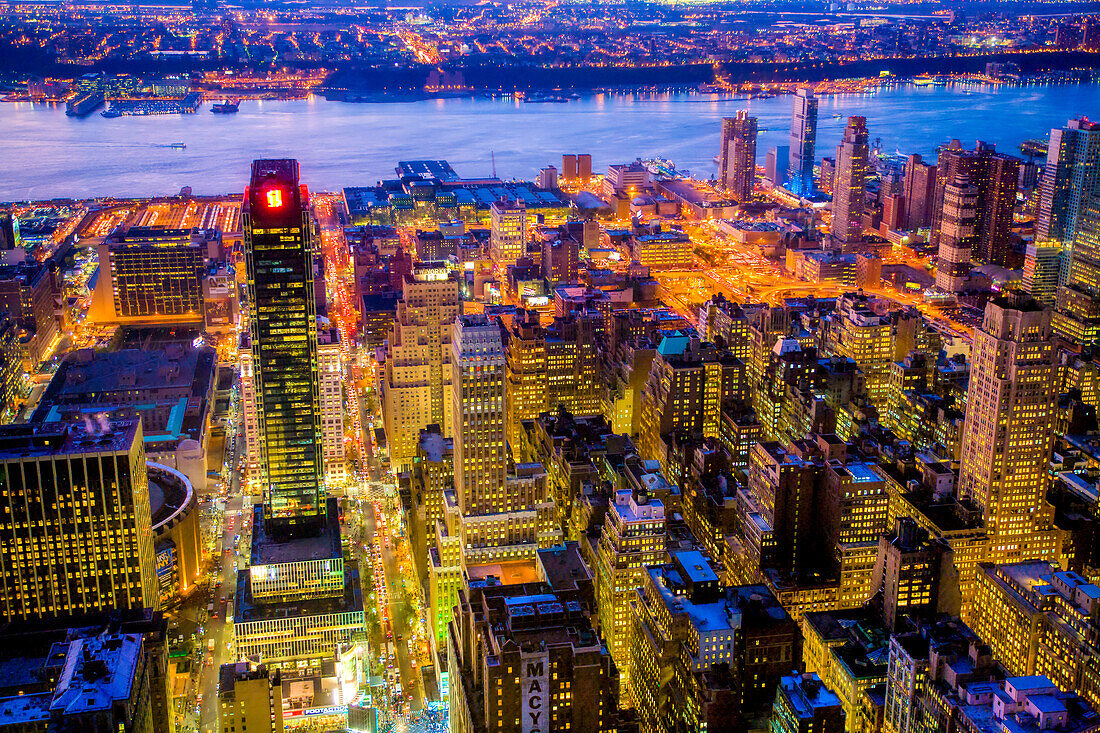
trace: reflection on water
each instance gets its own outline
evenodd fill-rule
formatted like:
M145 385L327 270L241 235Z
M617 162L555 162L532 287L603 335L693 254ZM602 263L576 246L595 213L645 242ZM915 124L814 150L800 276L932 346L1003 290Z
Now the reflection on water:
M301 161L304 180L315 190L332 190L347 185L366 185L392 175L396 161L420 158L447 158L462 176L488 175L493 155L500 177L532 178L540 167L560 161L562 152L592 152L596 170L637 157L663 156L699 175L713 174L720 117L745 107L760 119L759 159L772 146L786 143L791 103L789 98L738 100L683 94L590 96L567 104L533 104L511 99L454 99L382 104L343 104L316 99L295 101L243 101L237 115L213 115L205 105L196 115L76 119L66 117L62 106L0 103L1 200L71 196L172 194L189 184L197 194L240 191L252 158L294 156ZM872 139L881 138L883 151L919 152L934 159L936 145L958 137L968 147L981 138L1012 154L1023 139L1046 136L1050 128L1082 114L1100 117L1099 85L1016 87L903 87L875 93L823 98L820 109L818 157L832 155L848 115L866 115ZM162 147L177 140L187 143L185 151Z

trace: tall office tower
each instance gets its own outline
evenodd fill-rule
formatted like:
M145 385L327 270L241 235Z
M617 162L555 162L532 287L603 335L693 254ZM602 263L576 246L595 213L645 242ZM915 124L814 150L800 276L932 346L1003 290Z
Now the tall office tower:
M959 175L965 175L978 190L976 227L978 239L971 256L977 261L1003 265L1008 254L1013 212L1016 196L1019 160L1014 157L996 153L993 145L979 141L974 150L963 150L960 143L956 140L941 152L937 165L937 181L933 199L930 243L938 247L942 229L946 187L957 180Z
M600 329L600 318L590 313L574 313L554 320L546 330L545 339L547 371L548 409L555 410L561 407L576 415L594 415L600 412L600 356L597 334Z
M769 730L773 733L845 733L845 713L840 700L836 694L827 688L815 672L782 677L777 687Z
M238 353L240 388L240 412L244 430L246 463L247 469L247 484L251 492L259 489L261 473L260 468L261 458L260 443L261 443L257 408L251 339L248 331L243 331L240 338Z
M506 385L506 436L513 455L518 456L523 430L522 421L534 419L549 409L546 349L546 333L539 323L539 315L536 311L518 310L508 331Z
M207 252L206 232L196 229L164 229L145 227L133 227L110 234L99 246L100 261L103 266L101 273L111 287L115 319L123 321L201 321L203 314L202 280Z
M838 593L838 604L843 608L862 606L872 594L872 580L878 538L889 529L888 512L889 497L884 476L873 465L845 457L828 461L817 483L823 486L823 491L819 490L816 513L823 523L822 536L826 548L833 553L833 566L840 569L840 583Z
M865 117L854 116L849 118L842 143L838 149L836 180L833 193L832 221L832 232L837 239L846 244L857 243L862 240L862 223L866 185L866 177L869 167L868 134Z
M1019 160L1013 156L991 153L985 160L983 185L979 184L981 210L979 216L980 227L979 238L973 253L974 259L979 262L1003 266L1008 262L1011 234L1018 187Z
M7 425L0 428L0 536L4 537L4 550L0 555L0 621L24 621L81 616L114 609L137 610L159 607L159 588L155 569L146 460L140 419L82 425L55 423Z
M562 159L561 179L571 182L577 179L577 158L576 154L563 154Z
M503 268L515 264L517 259L524 256L527 236L527 212L525 202L501 199L491 204L490 217L490 257L498 267Z
M318 363L320 378L320 395L323 468L325 485L333 488L343 486L347 480L344 438L344 398L343 389L344 375L342 353L337 330L331 327L318 333Z
M504 393L506 362L500 325L481 314L459 316L454 325L451 360L453 401L452 428L454 443L454 462L455 486L459 508L463 515L492 514L510 510L510 497L505 495L506 454Z
M592 177L592 158L591 154L577 154L576 158L577 168L577 178L583 181L586 181Z
M831 354L852 359L864 374L868 400L880 409L884 409L888 398L890 369L893 359L892 323L889 316L880 315L872 309L871 299L861 293L849 292L840 297L828 324L827 349Z
M1052 444L1057 392L1050 313L1028 296L1009 292L989 300L981 327L975 329L970 361L971 369L961 443L962 447L958 490L960 496L972 499L982 508L990 543L989 561L998 562L1050 556L1049 507L1045 500L1049 474L1048 463Z
M20 403L21 389L24 371L23 331L15 321L5 316L0 316L0 420L4 423L11 422Z
M940 227L940 236L937 258L936 287L948 293L957 293L966 289L970 279L972 250L978 243L977 221L978 189L965 174L958 174L954 181L945 186Z
M936 183L936 166L923 162L919 154L913 154L907 157L903 186L904 205L905 209L904 220L904 227L910 230L925 229L930 225L931 209Z
M700 432L709 437L718 437L721 407L730 398L747 399L747 377L744 363L725 350L717 349L713 344L701 343L697 337L679 333L674 333L663 338L655 356L642 397L642 432L639 442L640 453L647 459L663 459L665 452L662 448L665 437L674 431Z
M324 523L325 503L321 484L322 462L316 328L310 218L306 188L300 185L297 160L254 160L250 184L245 193L242 213L247 269L253 377L259 431L261 484L264 492L264 520L273 532L312 532Z
M886 411L880 414L880 422L905 440L914 442L914 427L912 423L915 417L910 411L910 400L928 392L931 365L928 354L915 350L891 364Z
M382 408L391 465L406 468L415 458L419 432L430 424L442 426L445 437L451 434L452 393L451 388L451 342L453 325L461 310L459 278L439 262L420 263L404 279L391 335L386 345L386 357L382 381Z
M904 230L906 223L905 219L904 200L902 194L893 194L882 196L880 192L880 198L882 209L882 224L886 226L889 230Z
M570 236L548 237L543 243L541 264L543 277L552 287L560 284L575 284L578 280L578 275L580 255L580 241Z
M934 246L938 245L940 221L943 203L943 195L946 184L954 181L959 174L964 174L975 182L979 177L979 169L977 164L976 155L962 149L961 142L957 139L953 139L948 145L940 150L937 162L936 184L934 189L930 215L930 227L929 242ZM978 141L979 151L985 143Z
M795 94L790 137L789 172L789 185L792 192L802 196L811 196L814 192L814 173L816 136L818 117L818 102L810 88L799 88Z
M731 191L736 201L743 202L751 201L756 172L756 148L758 123L757 118L749 117L747 111L739 110L734 118L723 118L723 143L725 147L726 165L725 169L720 171L720 181L723 186ZM726 140L727 122L730 122L729 129L730 137Z
M745 546L754 569L777 568L793 578L809 568L819 568L821 545L815 538L820 534L821 523L814 518L814 488L819 468L811 461L783 449L777 442L760 442L752 447L749 459L748 486L737 494L742 517L752 518L753 524L746 524Z
M630 686L630 640L633 623L631 607L647 567L661 563L665 555L665 508L661 499L650 497L645 489L622 488L616 491L607 513L598 545L595 574L599 627L620 673L624 703Z
M717 179L720 186L727 186L727 181L732 165L732 147L738 124L738 117L723 117L721 123L720 140L719 145ZM739 116L742 111L737 112Z
M1075 238L1079 215L1090 196L1100 194L1100 124L1082 118L1077 120L1070 120L1065 128L1051 130L1046 162L1040 182L1040 200L1035 224L1037 241L1070 244ZM1066 282L1064 276L1059 284Z
M1100 343L1100 193L1082 203L1076 222L1074 239L1069 254L1068 282L1058 289L1053 325L1057 334L1082 347L1092 346ZM1068 254L1063 251L1062 258Z
M430 549L435 546L436 523L444 518L445 492L453 488L453 439L443 437L441 426L431 425L420 433L417 457L410 472L409 485L413 508L409 513L410 556L422 585L427 582Z
M788 185L790 149L787 145L773 147L767 151L765 159L765 178L773 187L783 187Z
M1046 243L1038 242L1027 245L1022 280L1024 290L1047 308L1055 305L1062 259L1064 255L1064 249L1062 243Z
M959 614L959 583L944 572L950 565L944 561L949 558L950 548L946 543L932 538L927 530L908 517L899 517L895 523L895 530L889 534L881 534L878 540L878 548L871 588L881 602L883 617L887 627L893 632L899 628L906 617L913 619L930 618L939 613Z
M764 585L731 585L720 580L714 563L697 550L670 551L670 563L643 568L641 583L632 602L633 625L630 654L631 687L641 731L666 731L747 730L748 721L767 713L781 676L799 665L800 634L798 626Z

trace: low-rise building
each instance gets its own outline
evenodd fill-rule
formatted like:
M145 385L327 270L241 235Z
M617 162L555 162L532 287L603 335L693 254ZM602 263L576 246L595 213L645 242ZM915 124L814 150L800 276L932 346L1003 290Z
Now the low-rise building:
M777 688L770 725L770 733L842 733L844 729L844 711L837 696L825 686L817 674L783 676Z

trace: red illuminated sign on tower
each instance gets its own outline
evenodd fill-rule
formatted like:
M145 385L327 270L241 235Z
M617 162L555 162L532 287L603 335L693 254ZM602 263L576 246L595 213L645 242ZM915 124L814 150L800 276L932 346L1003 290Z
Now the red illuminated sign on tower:
M273 188L266 191L265 197L267 208L281 208L283 204L282 193L281 189L277 188Z

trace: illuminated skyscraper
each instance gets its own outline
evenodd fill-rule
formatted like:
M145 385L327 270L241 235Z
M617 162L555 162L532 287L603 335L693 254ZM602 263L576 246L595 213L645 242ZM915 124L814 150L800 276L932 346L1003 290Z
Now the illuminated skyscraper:
M974 330L966 412L961 441L959 495L973 499L982 509L990 542L989 561L1008 562L1023 558L1050 557L1049 508L1045 499L1049 475L1049 459L1053 437L1057 385L1054 375L1054 350L1049 312L1028 296L1010 293L989 300L981 327Z
M392 331L387 342L381 401L391 463L394 467L407 467L416 455L420 431L432 424L440 426L445 437L451 435L451 337L453 324L460 311L460 285L458 279L440 262L422 262L417 265L412 274L404 277L401 298L398 302Z
M1039 209L1036 219L1036 240L1072 244L1076 234L1079 216L1089 197L1100 193L1100 124L1082 118L1077 120L1070 120L1065 128L1051 130L1046 163L1041 177Z
M731 166L731 147L737 124L737 117L722 117L719 148L717 177L720 185L726 185L727 176Z
M660 564L665 556L665 508L660 499L650 497L644 490L636 492L627 487L617 491L607 513L597 552L595 576L600 630L619 669L624 702L629 685L631 643L631 631L634 622L631 607L648 566Z
M258 489L261 475L260 468L260 436L254 376L253 359L249 332L242 332L238 353L239 365L241 420L244 431L247 474L247 482L250 492Z
M789 163L789 185L792 192L807 197L814 193L814 183L813 172L815 160L816 133L818 118L818 102L810 88L799 88L796 93L792 117Z
M308 193L299 183L297 160L254 160L250 184L245 193L242 211L247 266L253 377L259 436L261 482L264 492L264 519L274 531L313 531L324 522L325 504L321 483L322 461L316 322Z
M1045 306L1052 308L1055 304L1062 259L1064 255L1062 243L1032 243L1027 246L1023 274L1023 289Z
M197 229L164 229L144 227L133 227L128 230L114 233L99 246L100 261L104 266L100 273L109 279L113 296L115 318L122 321L201 321L203 314L202 280L206 255L205 232Z
M454 324L451 363L452 368L454 461L455 485L460 509L464 515L496 513L507 510L508 499L505 495L505 478L507 462L505 443L505 358L501 329L495 321L489 321L483 314L461 315Z
M491 204L490 217L490 256L494 263L503 268L515 264L516 260L524 256L526 242L527 222L527 210L524 202L501 199Z
M832 230L835 237L844 243L859 243L862 239L862 223L864 204L866 177L868 169L868 134L865 117L854 116L849 118L842 142L838 149L836 180L833 193Z
M905 214L903 226L910 230L927 228L930 223L932 201L936 182L936 166L923 162L920 155L914 154L909 156L906 163L903 193Z
M1019 160L1011 156L996 153L993 145L979 141L974 150L963 150L957 140L941 152L937 165L937 178L933 199L930 242L938 247L943 225L946 187L956 181L960 175L965 175L978 192L976 206L976 240L971 254L974 260L985 263L1004 265L1007 259L1017 187Z
M561 530L554 527L554 504L548 497L546 471L541 463L509 463L506 442L506 408L505 403L506 359L501 325L482 314L461 315L455 322L451 358L453 401L453 458L455 494L462 524L461 537L464 543L459 549L468 564L482 564L533 556L536 549L561 542Z
M336 328L320 330L318 337L318 357L320 377L320 395L324 477L326 485L333 487L342 487L347 480L344 439L344 398L343 389L344 375L342 353Z
M0 621L24 621L81 616L109 610L140 610L159 606L159 593L154 563L147 468L140 420L133 419L89 426L57 423L9 425L0 428L0 536L4 537L0 561Z
M861 293L848 292L838 298L835 312L831 315L827 341L827 350L832 354L852 359L864 375L867 395L870 402L884 411L888 399L891 365L893 361L893 325L890 318L876 313L872 308L871 299Z
M955 180L945 186L941 221L936 280L936 287L948 293L960 292L966 288L970 278L972 249L977 243L977 212L978 190L965 174L958 174Z
M740 202L749 201L752 196L756 170L757 118L748 116L747 110L739 110L734 118L723 118L721 149L719 157L719 178L720 184L731 191L734 199Z
M1074 238L1069 256L1068 283L1058 289L1053 325L1056 333L1081 346L1092 346L1100 343L1100 195L1091 197L1081 205L1081 211L1076 220ZM1068 256L1063 250L1062 257Z
M1007 264L1019 177L1019 160L1013 156L991 153L985 159L984 178L978 184L980 192L979 239L974 252L974 259L979 262L1003 266Z
M533 420L549 409L546 349L546 333L539 323L538 312L521 310L517 312L508 333L506 402L507 408L507 428L506 435L514 456L519 450L523 420Z

